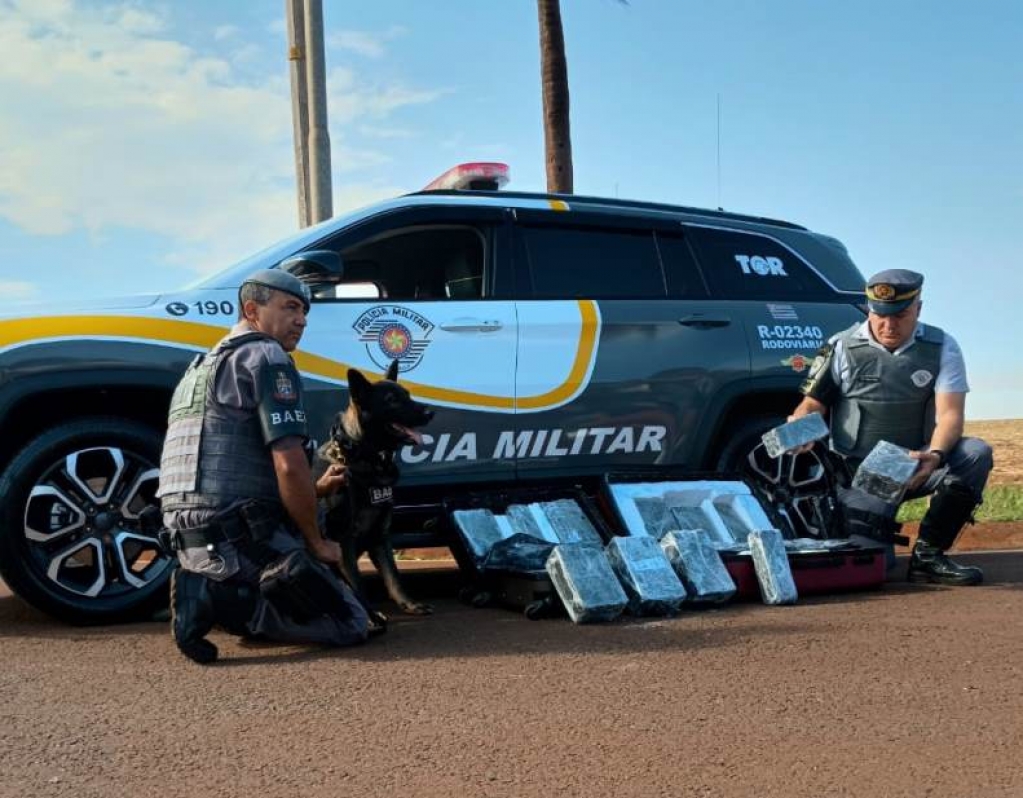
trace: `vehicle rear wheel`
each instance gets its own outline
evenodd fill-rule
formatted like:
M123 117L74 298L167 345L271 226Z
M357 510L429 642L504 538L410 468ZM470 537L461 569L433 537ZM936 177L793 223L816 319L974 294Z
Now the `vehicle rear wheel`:
M763 416L750 419L739 426L719 454L715 470L740 476L757 495L772 521L786 537L823 539L833 535L836 515L834 493L836 482L835 472L824 445L819 443L812 451L797 454L786 453L777 458L770 458L760 436L768 430L785 422L785 417Z
M0 479L0 574L15 593L32 605L64 621L83 624L112 622L147 617L167 602L167 587L173 561L160 548L156 539L142 527L141 513L148 504L157 504L158 465L162 439L158 432L140 423L112 418L85 418L49 430L31 442L12 459Z
M733 474L743 474L749 464L749 457L754 448L760 443L762 434L768 430L786 422L786 417L779 415L765 415L750 418L736 424L721 447L713 464L713 470L720 473Z

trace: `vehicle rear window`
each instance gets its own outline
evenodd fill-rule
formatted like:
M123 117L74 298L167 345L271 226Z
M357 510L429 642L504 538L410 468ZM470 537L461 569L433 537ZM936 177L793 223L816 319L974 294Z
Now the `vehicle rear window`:
M520 229L527 251L533 296L545 298L619 298L664 297L666 293L665 282L652 231L632 231L582 227L525 226Z
M685 230L693 243L709 285L714 295L732 299L788 301L828 299L832 294L826 285L811 269L790 250L772 239L757 234L690 226Z

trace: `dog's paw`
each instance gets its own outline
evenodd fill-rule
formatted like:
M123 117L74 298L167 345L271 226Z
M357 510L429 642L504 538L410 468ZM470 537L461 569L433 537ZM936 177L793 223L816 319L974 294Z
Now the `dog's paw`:
M433 606L429 604L417 602L404 602L399 605L402 611L407 614L414 615L426 615L433 614L434 610Z

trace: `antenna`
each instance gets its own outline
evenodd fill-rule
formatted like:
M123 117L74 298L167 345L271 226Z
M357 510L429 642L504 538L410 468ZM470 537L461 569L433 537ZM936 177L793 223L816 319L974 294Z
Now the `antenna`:
M719 92L717 95L717 209L722 212L723 209L721 202L721 96Z

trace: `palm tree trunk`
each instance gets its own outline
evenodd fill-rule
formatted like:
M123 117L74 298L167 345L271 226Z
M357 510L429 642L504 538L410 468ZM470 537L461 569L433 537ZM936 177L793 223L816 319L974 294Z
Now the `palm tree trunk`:
M547 184L548 193L573 193L573 173L569 110L569 92L563 32L559 0L537 0L540 32L541 67Z

